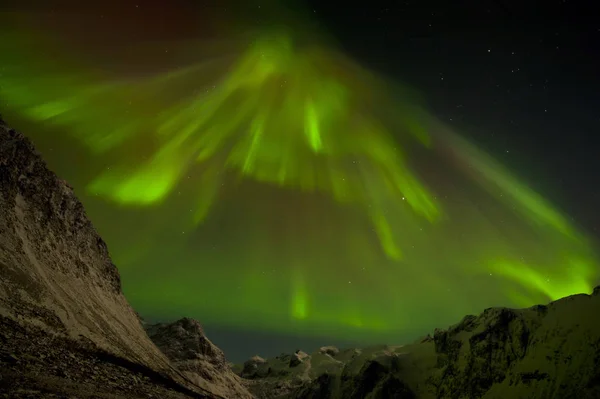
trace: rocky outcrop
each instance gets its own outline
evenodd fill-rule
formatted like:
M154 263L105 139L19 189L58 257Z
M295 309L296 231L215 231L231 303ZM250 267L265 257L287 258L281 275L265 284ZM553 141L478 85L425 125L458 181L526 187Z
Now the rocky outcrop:
M325 347L321 347L319 350L320 353L329 355L333 357L339 354L339 350L337 347L333 346L323 346Z
M199 322L188 318L184 318L172 323L155 324L145 326L148 335L154 343L169 359L174 366L191 380L200 383L205 380L227 389L227 397L248 398L252 397L246 389L242 387L240 377L234 374L229 367L223 352L206 337Z
M25 381L31 392L37 385L50 392L69 391L82 375L77 370L98 367L97 379L88 381L89 392L112 392L109 384L105 384L101 376L111 374L102 371L104 367L115 366L119 371L111 376L128 387L134 378L142 382L146 380L167 392L173 391L185 396L210 397L227 397L230 388L199 378L193 381L171 365L170 361L149 339L136 314L122 294L119 273L109 256L107 246L96 232L70 186L50 171L29 140L0 121L0 330L1 354L0 359L0 390L12 389L10 397L17 397L18 381ZM134 389L126 392L136 398ZM108 361L112 366L97 362Z
M303 367L282 361L282 356L261 362L251 373L241 374L248 379L249 389L259 398L410 398L557 398L600 398L600 289L596 288L592 295L575 295L553 302L546 306L539 305L528 309L489 308L477 316L467 316L459 323L405 346L386 346L338 351L324 347L302 360Z
M289 364L290 367L294 367L298 366L304 362L305 360L309 358L309 355L302 351L298 350L297 350L291 357Z
M249 379L260 377L264 377L268 374L268 370L262 366L267 364L266 360L259 356L254 356L246 361L243 365L240 373L241 377Z

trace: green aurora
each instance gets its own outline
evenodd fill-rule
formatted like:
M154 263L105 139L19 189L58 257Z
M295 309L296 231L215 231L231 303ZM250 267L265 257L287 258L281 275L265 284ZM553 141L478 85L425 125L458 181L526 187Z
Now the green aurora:
M3 33L1 47L6 61L0 81L0 96L9 103L5 112L19 118L55 170L72 183L107 243L122 275L126 296L141 314L164 319L186 314L208 323L247 329L330 336L342 339L378 339L409 331L424 331L489 306L527 306L590 290L599 277L596 256L586 238L559 211L494 160L440 122L424 108L410 90L370 72L324 41L303 39L296 30L279 28L231 39L224 49L210 51L196 41L179 45L179 53L207 53L199 60L149 73L116 73L74 59L60 39L40 32L15 29Z

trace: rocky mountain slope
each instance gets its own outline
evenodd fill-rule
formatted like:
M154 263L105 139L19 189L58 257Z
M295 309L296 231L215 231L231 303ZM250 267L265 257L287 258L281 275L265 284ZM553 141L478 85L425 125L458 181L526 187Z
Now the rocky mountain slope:
M109 256L106 244L97 234L70 186L49 170L29 140L0 121L0 392L10 392L10 397L34 397L77 392L78 398L90 395L97 397L147 397L152 392L159 397L251 397L235 379L212 374L222 372L214 368L190 380L188 371L179 371L148 337L139 319L122 294L119 273Z
M266 360L257 356L232 369L246 380L250 390L259 398L398 398L520 398L535 399L600 398L600 286L590 295L575 295L553 302L546 306L541 305L526 309L489 308L478 316L467 316L459 323L445 330L436 330L433 335L406 346L382 346L363 349L338 350L332 347L324 347L309 356L301 351Z
M190 380L196 383L208 381L217 385L230 387L230 397L241 398L248 396L248 391L242 387L242 379L232 372L223 352L206 337L199 322L188 318L184 318L172 323L144 325L149 337L155 344L168 358L175 367L179 370Z

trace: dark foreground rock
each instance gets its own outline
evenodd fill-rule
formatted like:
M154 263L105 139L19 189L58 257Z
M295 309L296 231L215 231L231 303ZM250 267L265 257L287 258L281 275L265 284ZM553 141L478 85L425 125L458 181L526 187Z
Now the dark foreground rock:
M111 392L112 397L171 397L179 395L222 398L251 396L236 380L210 373L232 374L227 370L211 369L191 380L185 371L179 371L148 337L138 317L123 295L118 270L112 262L106 245L96 232L70 186L50 171L29 140L0 121L0 334L1 391L10 397L58 396L97 397Z
M208 398L213 396L200 394L145 366L127 360L105 351L83 337L78 340L59 335L50 334L41 328L27 324L23 325L5 317L0 317L0 397L19 398L71 397L84 398Z
M249 389L259 398L320 398L324 399L395 398L448 398L579 399L600 398L600 288L596 288L592 295L581 294L564 298L545 306L541 305L526 309L489 308L478 316L467 316L458 324L405 346L387 346L339 351L332 347L325 347L303 359L302 364L293 364L288 361L294 355L283 355L267 360L257 357L232 368L244 378Z

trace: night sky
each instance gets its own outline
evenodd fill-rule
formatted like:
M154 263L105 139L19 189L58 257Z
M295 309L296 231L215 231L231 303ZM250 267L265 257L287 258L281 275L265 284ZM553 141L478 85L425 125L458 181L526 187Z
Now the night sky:
M527 306L590 290L600 281L597 253L600 223L599 153L600 101L600 27L590 2L550 1L539 7L501 1L443 2L366 2L341 6L319 2L265 2L175 1L169 2L124 0L86 4L18 1L0 8L1 38L0 112L8 123L32 138L54 171L71 183L107 244L122 277L124 292L132 305L147 321L168 321L184 316L196 318L231 361L332 344L343 346L406 342L491 306Z

